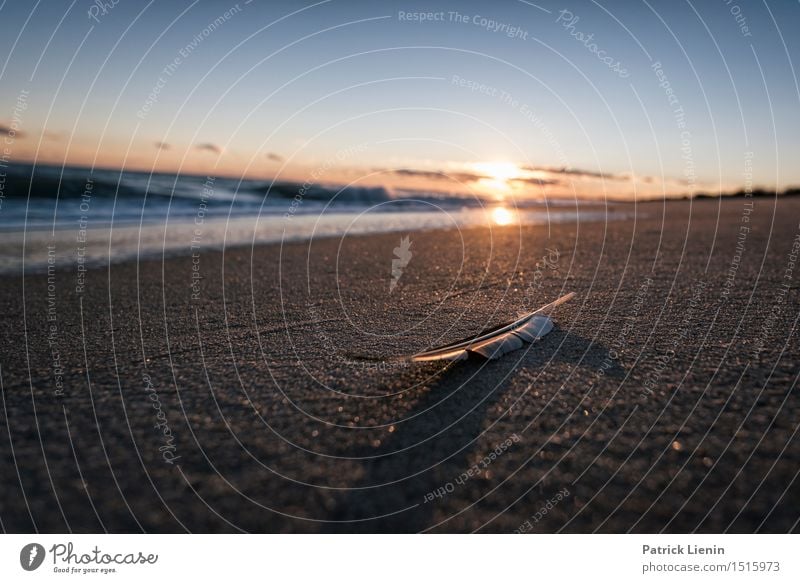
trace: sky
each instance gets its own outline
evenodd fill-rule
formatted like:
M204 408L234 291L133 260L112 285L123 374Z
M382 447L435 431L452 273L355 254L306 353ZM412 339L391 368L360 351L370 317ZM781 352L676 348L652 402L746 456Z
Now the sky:
M795 67L800 51L795 25L800 22L799 1L570 2L507 0L492 2L327 1L317 2L248 1L90 2L8 0L0 4L0 153L5 161L347 184L382 185L397 191L478 192L498 197L581 197L631 200L762 187L783 189L800 184L800 92Z

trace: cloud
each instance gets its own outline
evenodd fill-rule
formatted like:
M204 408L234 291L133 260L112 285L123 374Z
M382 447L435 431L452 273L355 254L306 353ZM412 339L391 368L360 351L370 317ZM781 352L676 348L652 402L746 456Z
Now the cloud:
M212 143L201 143L195 145L194 148L195 150L203 152L210 152L218 155L222 154L222 148Z
M155 148L159 150L168 150L172 147L171 146L170 144L165 142L158 141L154 143Z
M490 179L490 177L484 175L466 172L453 172L435 171L408 169L403 168L401 169L394 169L384 170L385 172L397 175L410 177L425 178L431 180L455 180L461 182L474 182L486 179Z
M62 132L56 132L45 130L42 134L43 138L53 141L62 141L65 137Z
M0 136L6 136L21 139L25 137L24 133L9 126L0 123Z
M621 173L614 173L570 167L536 166L520 166L518 175L505 178L506 182L520 186L568 186L572 180L580 180L589 183L593 181L613 181L623 183L630 183L639 182L649 185L653 185L663 182L657 177L635 175L629 172ZM407 168L396 168L394 169L377 169L377 171L407 177L441 181L456 181L464 183L470 183L482 181L488 181L497 182L497 178L493 176L469 171L459 171L453 172Z
M556 185L563 184L562 180L554 179L543 178L527 177L523 178L521 177L509 179L511 182L529 185L541 186L550 185Z
M276 153L271 153L271 152L266 155L266 156L268 160L280 163L284 162L284 158Z
M527 166L522 169L533 172L545 172L551 174L561 175L582 178L590 178L610 180L628 180L626 176L582 169L563 167L549 167Z
M645 175L636 175L630 172L618 173L607 173L596 171L575 168L563 167L526 167L523 169L534 172L542 172L559 176L599 180L605 180L621 182L640 182L644 184L656 184L662 182L662 178ZM681 186L689 186L689 181L675 181L665 180L664 182L673 182Z

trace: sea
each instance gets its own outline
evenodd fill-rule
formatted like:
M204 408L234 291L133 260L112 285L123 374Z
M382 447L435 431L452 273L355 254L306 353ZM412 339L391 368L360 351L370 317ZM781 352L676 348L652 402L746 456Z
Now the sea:
M359 186L342 186L275 181L41 165L11 164L0 167L0 274L34 273L77 265L87 269L118 262L196 253L202 250L307 241L319 237L341 237L379 233L492 226L497 228L583 221L606 221L626 218L633 213L572 200L526 200L502 201L495 197Z

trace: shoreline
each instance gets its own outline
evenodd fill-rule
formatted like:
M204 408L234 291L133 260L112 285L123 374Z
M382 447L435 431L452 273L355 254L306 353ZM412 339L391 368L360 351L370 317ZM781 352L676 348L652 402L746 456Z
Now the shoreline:
M344 223L352 224L366 213L367 208L360 214L334 211L322 216L305 213L289 219L280 214L254 218L238 215L201 221L183 220L114 226L113 233L120 242L111 264L191 256L195 253L250 248L253 244L247 241L259 229L260 239L255 246L301 243L317 239L376 235L412 231L445 231L462 229L485 228L487 210L462 210L457 213L445 213L455 226L449 227L443 225L437 213L408 211L380 213L366 217L371 220L359 230L345 233ZM44 247L67 248L57 258L57 263L71 263L73 268L82 263L89 269L108 269L109 227L87 227L88 220L78 226L62 226L56 229L41 228L0 232L0 243L7 248L0 257L0 276L20 276L23 247L21 237L25 237L25 247L30 258L26 263L25 274L42 274L48 271L49 255L41 253ZM558 224L574 222L588 222L627 220L631 211L620 210L624 205L588 205L573 210L560 206L538 209L526 208L512 209L520 228L545 224ZM278 239L275 229L299 224L295 232ZM322 229L314 235L308 229ZM145 251L141 250L143 239Z

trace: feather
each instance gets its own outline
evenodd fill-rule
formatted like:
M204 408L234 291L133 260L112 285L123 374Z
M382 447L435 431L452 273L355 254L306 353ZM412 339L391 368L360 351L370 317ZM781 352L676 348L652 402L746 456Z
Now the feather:
M556 307L574 297L574 291L532 312L513 322L501 325L477 336L441 346L432 349L402 358L402 360L414 362L423 362L444 360L449 361L457 361L467 359L471 355L476 355L488 359L497 359L509 352L520 349L526 343L533 343L548 333L554 328L550 315Z

